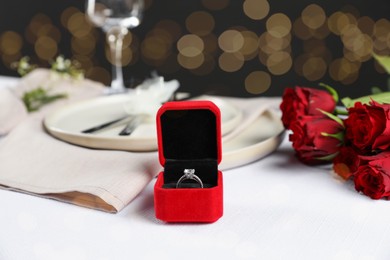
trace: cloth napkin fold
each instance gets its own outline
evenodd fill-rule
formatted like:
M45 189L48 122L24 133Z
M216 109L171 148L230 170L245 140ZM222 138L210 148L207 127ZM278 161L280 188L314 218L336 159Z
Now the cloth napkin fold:
M56 108L66 104L102 95L104 87L100 84L87 80L75 80L59 78L47 70L35 70L20 80L19 85L12 89L15 93L8 93L2 99L9 98L6 104L21 108L0 116L0 122L10 122L7 129L12 131L0 140L0 187L6 189L13 190L47 198L63 201L82 206L114 213L119 211L132 201L157 174L161 168L159 164L157 152L141 153L135 153L123 151L99 150L91 149L70 144L56 139L45 132L42 123L44 116ZM243 117L240 126L224 137L224 141L228 141L239 135L242 130L268 109L279 106L280 98L253 98L249 99L237 98L223 98L243 111ZM60 100L44 107L40 111L28 115L20 106L20 99L15 99L15 95L20 97L24 92L39 85L45 88L52 88L59 93L67 92L69 96L66 100Z
M281 97L271 97L263 98L265 97L257 98L234 98L224 97L223 99L241 110L242 114L242 119L239 125L234 129L222 138L223 143L228 142L238 136L243 131L248 127L260 116L270 110L279 111L279 106L281 101Z
M6 189L15 190L109 212L118 212L128 204L152 179L158 172L160 168L156 153L135 153L119 151L95 150L72 145L56 139L45 132L42 126L42 121L45 115L54 109L65 104L102 95L103 85L87 80L76 81L69 79L58 78L46 70L37 70L32 72L20 81L19 85L14 88L18 96L22 91L41 84L45 87L55 86L57 92L67 92L69 96L66 100L62 100L46 106L38 112L26 116L10 133L0 140L0 185ZM9 119L19 116L13 113Z
M6 88L1 88L0 91L0 136L4 135L11 131L17 124L27 117L27 111L23 103L18 96L15 95L10 89Z

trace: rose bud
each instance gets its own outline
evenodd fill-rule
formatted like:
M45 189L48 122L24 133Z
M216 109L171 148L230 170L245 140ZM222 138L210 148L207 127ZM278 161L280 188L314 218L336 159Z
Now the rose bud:
M333 160L333 171L345 180L351 178L358 168L360 163L360 159L358 153L352 147L348 146L344 146L340 147L339 152L335 158Z
M358 102L354 106L348 109L349 115L345 121L346 131L346 139L355 147L363 153L369 154L369 153L381 151L388 149L390 146L390 104L381 104L373 102L369 105Z
M282 121L285 128L290 129L291 123L296 120L301 116L310 115L325 116L319 110L319 109L333 114L336 104L336 102L334 98L328 91L309 88L299 87L298 86L294 88L286 88L283 95L282 100L280 107L282 114Z
M292 142L298 158L302 162L310 165L328 163L329 160L333 159L338 152L343 139L343 126L340 122L328 117L316 116L302 116L300 120L294 121L291 125L291 130L294 132L289 137Z
M383 156L381 158L374 156L373 159L366 164L359 167L354 176L355 189L360 192L374 199L378 199L390 196L390 154L387 152L387 156ZM365 159L368 159L366 155Z

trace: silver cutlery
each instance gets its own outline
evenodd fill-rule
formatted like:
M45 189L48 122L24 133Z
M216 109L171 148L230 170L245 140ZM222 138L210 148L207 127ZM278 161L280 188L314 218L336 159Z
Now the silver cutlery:
M126 118L127 119L131 120L133 117L132 115L127 115L120 118L118 118L114 120L97 125L81 131L82 133L89 134L94 133L101 130L105 129L109 127L113 127L118 125L119 124L123 124L127 122Z
M121 136L127 136L131 135L133 131L137 128L142 121L143 116L139 115L136 115L131 119L121 131L119 134Z

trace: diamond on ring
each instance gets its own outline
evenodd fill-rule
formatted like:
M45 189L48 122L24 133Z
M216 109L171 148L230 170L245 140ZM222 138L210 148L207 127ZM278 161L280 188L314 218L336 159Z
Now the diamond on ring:
M193 178L193 177L195 173L195 169L185 169L184 172L186 178Z

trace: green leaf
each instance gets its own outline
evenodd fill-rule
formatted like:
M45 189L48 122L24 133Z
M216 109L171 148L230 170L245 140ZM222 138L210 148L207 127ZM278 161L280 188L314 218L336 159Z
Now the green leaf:
M345 97L341 99L341 103L347 108L348 108L354 105L354 104L353 100L349 97Z
M384 56L378 55L374 53L372 53L372 55L375 59L385 70L389 75L390 73L390 56Z
M342 99L341 101L344 105L344 106L348 108L354 106L354 105L356 102L360 102L364 104L368 104L373 100L379 103L383 103L390 104L390 92L382 92L382 93L367 95L369 96L365 96L354 99L352 99L348 97Z
M320 112L327 116L331 119L332 119L338 123L342 126L344 127L344 123L343 123L342 119L333 114L320 109L318 109Z
M321 157L317 157L314 159L326 161L330 161L332 160L337 156L338 152L325 156Z
M332 96L336 103L339 101L339 96L336 90L330 86L324 83L319 83L319 85L327 89L327 90Z
M335 110L335 114L338 115L348 115L348 110L347 110L343 107L336 107Z
M344 139L344 134L343 132L339 132L334 134L324 133L326 132L321 132L321 134L322 136L331 137L335 138L342 142Z
M53 102L59 99L66 98L68 94L57 94L51 95L44 89L40 87L25 93L24 94L22 98L28 112L38 111L41 107L45 105Z

